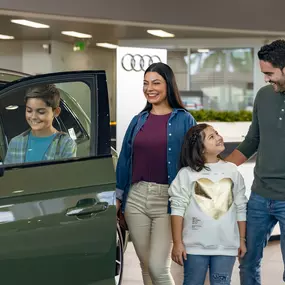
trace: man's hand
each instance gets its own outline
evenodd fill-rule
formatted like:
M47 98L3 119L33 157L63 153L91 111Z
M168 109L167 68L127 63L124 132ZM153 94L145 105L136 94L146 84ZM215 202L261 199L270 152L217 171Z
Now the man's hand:
M172 251L172 260L178 264L182 266L183 266L183 259L186 260L187 260L187 255L185 249L185 248L182 242L178 243L174 243Z
M247 157L240 152L239 150L235 149L232 153L225 158L225 161L231 162L237 165L238 166L242 164L247 161Z

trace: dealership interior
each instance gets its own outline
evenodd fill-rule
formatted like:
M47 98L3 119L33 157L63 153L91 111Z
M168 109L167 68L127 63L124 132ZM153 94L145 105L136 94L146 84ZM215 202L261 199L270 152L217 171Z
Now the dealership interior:
M0 15L1 30L0 39L0 52L1 68L17 71L29 74L38 74L61 71L74 70L105 70L107 75L112 121L116 120L116 46L155 48L167 49L167 62L174 70L179 88L185 104L189 109L202 108L199 92L204 96L204 104L203 108L219 110L251 110L255 93L264 82L258 68L256 53L263 43L282 36L282 32L273 36L272 33L265 34L261 37L259 33L213 29L178 28L149 24L124 23L88 22L80 19L72 20L56 16L27 17L24 13L15 15Z
M8 8L8 2L4 5L0 4L0 81L2 72L8 70L12 73L22 73L26 75L32 75L66 71L89 70L106 70L110 108L110 119L115 125L117 108L117 66L116 53L118 47L165 49L167 53L167 62L174 71L183 102L188 110L196 110L205 109L221 111L238 111L243 110L252 111L254 99L258 89L264 85L264 77L260 71L257 53L261 46L274 40L285 37L285 31L273 27L267 30L265 28L227 27L205 25L183 24L176 25L172 23L135 19L136 15L125 20L121 18L111 19L104 16L100 18L97 14L93 17L86 13L86 17L82 14L76 16L76 10L73 14L67 11L65 16L63 7L59 8L58 13L51 11L46 13L38 7L25 8L18 2L19 8ZM265 251L262 276L265 285L280 285L284 268L279 247L279 228L275 228L273 235L274 237ZM135 257L134 250L131 246L126 253L125 262L124 284L142 285L139 264ZM238 269L238 264L235 265L233 280L233 285L239 284ZM173 266L174 275L179 281L175 284L180 284L181 268ZM47 9L45 5L42 9Z

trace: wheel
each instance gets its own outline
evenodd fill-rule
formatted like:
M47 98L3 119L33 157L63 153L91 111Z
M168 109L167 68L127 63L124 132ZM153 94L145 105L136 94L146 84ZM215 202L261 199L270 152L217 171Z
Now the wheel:
M124 247L124 242L121 231L120 227L117 223L117 235L116 240L117 244L116 249L116 262L115 275L115 279L116 285L118 285L122 284L123 271Z

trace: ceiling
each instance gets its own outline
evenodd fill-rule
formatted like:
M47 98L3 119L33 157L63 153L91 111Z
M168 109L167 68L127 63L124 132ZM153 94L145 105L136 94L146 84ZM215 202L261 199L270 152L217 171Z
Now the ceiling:
M87 40L90 46L94 46L99 42L108 42L116 44L120 40L143 39L158 39L158 38L147 33L146 30L151 29L148 24L148 27L121 25L78 22L74 22L62 20L57 20L34 18L24 18L24 19L42 23L50 26L50 29L37 29L16 24L10 22L11 19L19 19L19 17L15 17L0 15L0 34L2 34L14 36L16 40L54 40L71 43L79 40L78 38L74 38L67 36L61 34L61 31L75 31L92 35L92 39ZM176 30L167 28L166 31L175 34L175 38L183 39L200 38L209 38L256 37L256 35L247 33L248 34L229 32L200 31L190 30ZM157 28L154 24L153 29Z

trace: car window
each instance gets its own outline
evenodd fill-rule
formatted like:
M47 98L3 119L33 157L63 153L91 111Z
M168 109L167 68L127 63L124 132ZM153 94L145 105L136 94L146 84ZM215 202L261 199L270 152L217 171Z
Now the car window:
M62 91L61 97L67 101L68 99L68 103L71 101L78 104L79 108L81 108L85 115L90 119L91 113L90 95L90 91L89 86L85 84L82 82L71 82L67 83L60 83L55 85Z
M90 122L91 104L91 92L89 86L83 82L72 82L58 83L54 82L53 84L59 92L60 96L60 114L56 117L54 119L52 124L57 131L64 134L62 137L67 140L72 140L76 147L76 152L75 157L85 157L90 155L90 149L91 143L90 136L91 120ZM0 110L1 120L1 126L2 130L0 138L0 158L2 162L7 156L7 152L8 146L13 138L26 134L31 128L26 119L26 111L25 96L29 89L39 86L35 84L16 89L16 90L1 98ZM25 150L15 150L15 144L13 144L12 152L21 151L26 151L29 146L25 146ZM16 146L16 148L24 148L23 144ZM52 159L50 156L48 160ZM59 159L58 155L56 159Z

